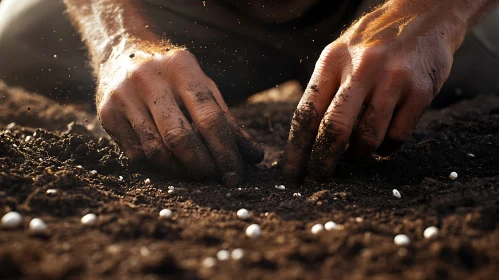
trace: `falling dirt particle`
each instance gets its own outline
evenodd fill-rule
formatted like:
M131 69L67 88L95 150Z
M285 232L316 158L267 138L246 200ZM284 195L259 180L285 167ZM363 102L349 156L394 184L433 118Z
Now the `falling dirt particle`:
M28 106L27 109L29 112L31 110L30 106Z
M135 54L133 53L129 55L130 58L134 58L135 56Z

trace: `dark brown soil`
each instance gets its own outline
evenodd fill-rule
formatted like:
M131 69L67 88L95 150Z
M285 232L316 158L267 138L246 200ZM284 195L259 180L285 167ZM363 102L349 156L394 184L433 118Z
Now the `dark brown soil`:
M0 207L0 216L13 209L24 216L23 227L15 230L0 230L0 279L33 278L55 279L74 278L162 279L167 278L248 279L402 279L494 279L499 269L499 96L488 96L462 102L445 109L427 112L412 140L391 158L376 158L357 162L341 161L333 179L327 183L289 186L284 191L273 188L281 182L278 160L285 143L295 102L254 103L235 108L234 113L266 148L267 154L264 164L247 168L248 182L238 188L229 189L216 183L205 183L171 180L167 171L131 164L109 140L92 136L102 136L93 116L74 107L56 104L44 98L0 85ZM214 257L219 249L244 248L245 256L239 261L222 261L210 269L200 264L207 257ZM29 234L27 225L31 217L40 217L47 222L50 231L42 237ZM312 235L309 228L316 223L324 223L331 220L344 226L344 230ZM246 227L254 222L262 225L262 236L251 241L244 234ZM98 223L93 227L83 227L79 218L90 212L98 214ZM423 239L423 231L428 225L441 228L439 237L431 240ZM407 234L413 242L406 248L393 244L394 235ZM171 208L175 214L172 220L158 220L158 212L164 208ZM252 211L249 221L238 220L235 213L241 207ZM459 174L458 180L450 181L447 177L452 170ZM394 187L402 193L401 200L391 196ZM58 193L52 196L45 194L47 189L57 189ZM174 195L166 193L170 185L177 189ZM293 198L294 192L300 192L303 197ZM150 178L152 185L145 185L145 178ZM80 122L67 129L66 124ZM89 173L95 168L97 175ZM476 158L467 157L472 152Z

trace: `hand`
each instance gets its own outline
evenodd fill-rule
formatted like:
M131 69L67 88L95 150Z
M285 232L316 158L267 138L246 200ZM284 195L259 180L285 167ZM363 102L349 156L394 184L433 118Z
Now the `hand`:
M288 141L284 155L284 173L289 179L298 180L308 175L310 179L316 180L326 178L331 176L338 161L348 146L348 154L355 156L370 156L374 153L387 156L409 139L422 114L439 91L450 72L455 48L446 34L450 34L449 25L439 24L438 15L416 12L403 14L397 9L390 9L390 5L385 5L359 20L337 40L325 48L317 62L313 75L293 117Z
M243 174L243 159L249 163L259 163L263 158L263 151L251 138L248 133L238 126L234 118L230 113L215 83L204 74L194 56L186 50L175 48L170 49L160 44L137 44L120 50L117 46L111 56L100 68L97 97L97 112L104 128L120 145L126 154L133 160L146 159L173 172L191 171L195 177L202 179L222 178L226 185L235 186L241 183ZM180 106L185 106L188 116L182 113Z

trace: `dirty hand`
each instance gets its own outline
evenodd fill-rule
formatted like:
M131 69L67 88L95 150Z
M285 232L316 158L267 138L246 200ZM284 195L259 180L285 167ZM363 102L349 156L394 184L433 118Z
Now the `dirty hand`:
M439 91L450 72L454 53L462 41L466 29L454 30L454 22L441 20L442 15L430 9L416 9L415 5L401 9L394 9L389 5L384 5L359 20L337 40L326 47L318 60L312 77L293 117L288 141L284 155L284 173L290 180L300 180L308 176L308 179L317 180L331 176L338 161L348 147L347 154L355 156L369 156L374 153L387 156L409 139L422 114Z
M230 113L215 83L204 74L194 56L186 50L177 48L168 48L161 44L142 44L138 43L124 49L115 49L108 60L100 67L97 97L97 112L104 128L120 145L126 154L133 160L146 159L165 168L171 172L192 172L193 176L202 179L221 178L226 185L235 186L241 183L243 174L243 160L249 163L259 163L263 158L263 151L251 138L248 133L238 126L234 118ZM181 105L186 108L186 116L181 112Z

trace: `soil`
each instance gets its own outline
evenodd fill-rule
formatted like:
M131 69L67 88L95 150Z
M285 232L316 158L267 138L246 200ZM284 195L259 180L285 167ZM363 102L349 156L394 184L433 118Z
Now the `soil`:
M0 85L0 197L0 216L10 211L18 211L24 216L22 228L11 230L0 230L0 279L97 279L108 278L131 279L363 279L367 278L386 279L494 279L499 270L499 96L491 95L463 101L441 110L431 110L424 115L413 139L389 159L377 157L361 161L341 160L331 181L319 184L287 185L284 191L273 186L282 184L279 159L286 140L291 116L296 104L296 98L266 101L261 98L233 109L234 114L265 147L267 154L263 164L246 167L247 182L238 188L227 188L215 182L176 181L168 171L131 163L101 131L92 113L74 106L59 104L40 96ZM204 258L214 257L220 249L244 248L245 254L241 260L220 261L212 268L202 266ZM32 217L39 217L48 223L48 232L42 235L32 235L26 227ZM310 231L312 225L332 220L344 229L313 235ZM262 225L262 236L249 240L244 233L247 226L254 223ZM80 224L80 218L87 213L98 214L98 224L88 227ZM423 230L430 226L440 227L440 235L433 239L424 239ZM402 248L393 243L396 234L408 234L411 244ZM235 213L240 208L250 209L251 217L246 221L239 220ZM158 212L167 207L174 212L172 219L158 219ZM447 176L454 170L460 177L452 182ZM392 195L392 189L398 189L403 197L399 200ZM58 189L55 195L46 194L46 189ZM168 194L168 186L175 186L175 194ZM293 197L293 193L301 193L302 197ZM152 184L144 183L148 177Z

